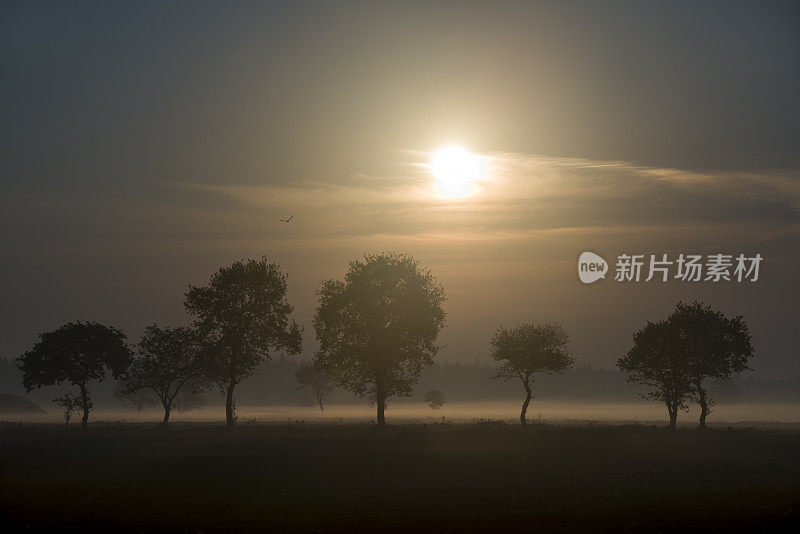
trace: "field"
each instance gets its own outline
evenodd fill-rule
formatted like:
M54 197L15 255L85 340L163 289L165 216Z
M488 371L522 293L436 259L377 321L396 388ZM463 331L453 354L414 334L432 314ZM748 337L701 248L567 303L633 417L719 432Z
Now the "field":
M619 402L547 400L536 399L527 412L530 421L564 424L587 424L591 422L602 424L667 424L668 418L664 404L648 402ZM451 402L435 412L421 402L393 402L386 413L389 423L422 423L440 421L468 423L478 420L503 420L511 423L518 420L522 400L487 400L467 402ZM375 421L375 408L364 403L356 404L333 404L320 411L316 405L302 407L278 405L260 406L243 405L236 409L242 422L269 423L282 423L302 421L310 423L370 423ZM717 405L708 420L709 424L716 427L739 426L777 427L800 426L800 404L751 403ZM143 409L140 414L134 409L100 407L91 413L91 421L154 423L161 421L164 412L159 408ZM172 422L219 422L225 419L224 405L217 404L185 412L172 412ZM56 423L64 421L58 407L42 404L49 412L41 415L0 415L0 420L40 423ZM680 412L678 424L688 427L697 427L698 409L693 405L689 413Z
M669 430L647 425L595 426L532 424L523 432L518 426L496 422L465 424L401 424L379 430L371 424L296 423L243 424L231 430L215 423L179 423L165 429L142 423L94 423L86 433L53 425L4 424L0 429L0 510L5 524L20 529L98 529L110 527L133 532L241 530L319 531L345 529L360 531L628 531L789 530L800 525L800 432L790 425L784 430L747 429Z

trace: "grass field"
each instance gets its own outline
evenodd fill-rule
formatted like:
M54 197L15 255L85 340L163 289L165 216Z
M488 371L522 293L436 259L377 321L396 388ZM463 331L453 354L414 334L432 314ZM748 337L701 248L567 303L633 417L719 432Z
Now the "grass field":
M800 432L795 430L715 429L704 432L633 425L592 428L531 424L523 433L518 426L496 423L468 424L404 424L380 430L369 424L250 424L229 430L217 424L185 423L162 429L146 423L96 424L83 434L75 427L66 434L60 426L4 424L0 429L0 512L4 524L18 529L115 529L141 532L239 530L320 531L345 529L360 531L650 531L788 531L800 525Z

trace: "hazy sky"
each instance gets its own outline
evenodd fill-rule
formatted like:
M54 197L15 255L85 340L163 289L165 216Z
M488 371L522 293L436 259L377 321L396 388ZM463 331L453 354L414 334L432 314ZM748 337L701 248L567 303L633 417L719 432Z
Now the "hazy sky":
M306 329L306 358L313 354L314 290L321 279L343 276L349 259L384 250L409 251L437 274L448 292L448 322L441 359L486 359L490 334L497 326L522 321L560 320L569 330L578 362L610 367L630 345L632 331L667 314L678 299L700 299L731 314L743 314L750 324L758 353L752 364L760 374L800 374L796 331L800 322L800 98L800 5L795 2L552 2L370 2L306 3L102 2L4 2L0 8L0 251L0 355L16 357L34 342L38 333L71 320L98 320L124 328L135 341L147 323L186 324L182 301L188 283L202 284L214 270L239 258L269 256L289 274L290 299ZM576 279L577 256L588 249L612 261L620 253L760 253L765 259L757 283L618 283L608 279L587 287ZM489 174L476 195L454 201L436 197L427 163L435 150L452 142L489 158ZM278 220L294 213L289 225Z

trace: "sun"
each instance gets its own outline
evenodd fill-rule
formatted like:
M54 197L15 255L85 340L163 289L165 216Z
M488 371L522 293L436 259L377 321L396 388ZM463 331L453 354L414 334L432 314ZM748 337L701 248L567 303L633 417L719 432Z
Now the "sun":
M475 193L478 189L477 182L486 178L486 158L469 152L460 146L451 145L440 149L435 152L428 166L432 173L435 180L434 186L437 194L444 198L462 198Z

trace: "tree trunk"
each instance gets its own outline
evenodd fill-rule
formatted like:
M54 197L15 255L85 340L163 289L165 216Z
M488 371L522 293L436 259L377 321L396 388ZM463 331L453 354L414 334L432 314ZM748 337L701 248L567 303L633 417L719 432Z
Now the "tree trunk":
M376 393L377 415L377 423L379 427L384 427L386 423L385 416L386 394L382 376L378 376L376 379Z
M697 387L698 397L699 404L701 409L699 421L699 426L703 431L706 427L706 418L710 411L710 409L706 390L703 388L702 383L698 383L696 387Z
M668 406L669 415L670 419L669 427L672 431L676 429L677 418L678 412L677 407L672 407Z
M83 383L80 387L81 399L83 412L82 419L82 429L86 430L88 425L89 413L90 409L89 404L88 391Z
M532 395L532 391L530 387L527 383L524 383L525 388L526 392L526 397L523 403L520 416L520 421L521 425L526 425L526 415L531 399Z
M169 401L163 401L164 413L162 424L167 425L169 421L171 410L171 402Z
M313 392L318 404L321 411L324 411L323 401L325 394L324 389L318 385L312 386Z
M226 423L228 427L232 427L235 423L235 417L233 404L234 402L234 393L235 383L232 379L227 387L226 396Z

